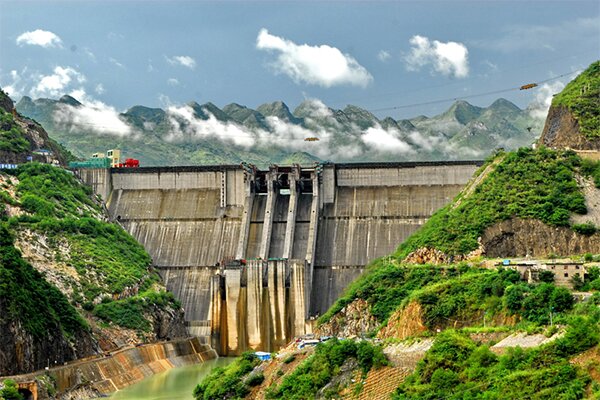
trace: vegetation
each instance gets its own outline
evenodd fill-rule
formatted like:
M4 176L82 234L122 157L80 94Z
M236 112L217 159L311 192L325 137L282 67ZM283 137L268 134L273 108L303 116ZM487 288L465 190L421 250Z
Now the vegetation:
M141 245L117 225L100 220L102 213L101 206L92 200L90 189L80 184L73 175L60 168L38 163L28 163L13 171L19 182L16 188L17 199L12 198L7 192L1 191L0 202L18 205L28 213L6 220L6 227L14 232L24 229L29 229L44 235L48 244L56 249L62 246L68 248L67 255L60 251L55 252L56 261L61 261L74 268L78 274L78 284L74 283L72 302L106 321L128 328L144 331L150 331L150 321L143 315L155 307L180 307L171 295L156 290L154 283L159 281L158 275L149 271L150 258ZM102 298L109 299L126 291L130 297L108 303L97 304Z
M572 81L558 94L553 99L552 106L565 106L571 111L578 122L581 133L589 138L600 137L600 61L596 61L590 65L587 69Z
M334 339L318 344L314 353L289 375L284 378L282 383L277 387L271 387L267 392L266 399L306 399L315 398L318 391L331 381L332 377L339 373L340 367L351 360L356 360L359 368L365 376L371 368L378 368L388 364L380 346L376 346L366 341L338 340Z
M522 148L515 152L497 155L487 162L498 162L493 171L476 188L470 195L458 198L459 202L448 205L434 214L421 229L400 246L395 255L401 259L416 248L426 247L435 248L451 255L466 254L478 247L478 239L487 227L497 222L515 217L536 219L553 226L568 226L571 213L585 214L587 210L585 204L585 199L578 186L574 176L581 164L581 160L573 151L555 151L544 148L536 150Z
M581 167L580 169L582 174L587 177L593 179L596 188L600 188L600 162L587 159L583 159L581 163Z
M445 277L455 275L459 273L457 268L452 267L445 269L430 265L418 266L395 265L390 263L386 263L384 259L380 259L370 266L367 271L351 284L344 293L324 315L319 318L319 324L327 321L349 303L358 298L366 300L371 306L371 312L380 322L384 322L394 310L398 307L411 291L433 282L437 282Z
M104 302L94 307L93 314L104 320L113 322L120 326L141 331L150 331L151 327L150 323L143 315L150 311L155 307L162 307L171 306L178 309L181 305L174 297L172 293L164 291L157 292L154 290L149 290L138 295L126 298L122 300Z
M252 352L247 352L231 364L226 367L220 367L213 370L201 383L197 385L193 392L194 397L198 400L239 399L247 395L250 391L248 384L243 381L243 377L252 371L256 366L260 364L260 360Z
M87 325L67 299L57 288L46 281L43 276L22 258L20 253L14 246L14 237L5 224L0 224L0 300L0 306L12 320L19 320L26 330L35 337L44 337L50 331L61 329L67 336L71 336L82 330L88 329Z
M74 176L59 168L47 164L33 163L28 163L20 166L16 173L19 183L17 190L21 197L21 204L24 209L39 217L47 217L64 218L68 216L75 217L89 217L100 213L100 206L92 201L91 197L92 193L91 189L78 183Z
M18 126L14 120L13 115L9 112L5 112L0 106L0 151L4 151L12 153L24 153L30 150L30 143L25 137L23 130Z
M597 318L573 317L564 336L546 345L529 350L523 350L519 347L510 349L506 354L499 356L491 352L487 345L478 346L462 332L450 330L442 332L436 339L433 346L419 363L415 372L403 382L392 397L397 400L404 399L470 399L481 398L490 399L513 398L552 398L575 399L584 397L586 388L591 382L588 374L568 362L568 357L598 344L599 338Z
M23 400L24 398L18 391L18 387L15 381L11 380L12 379L4 380L2 389L0 389L0 400Z

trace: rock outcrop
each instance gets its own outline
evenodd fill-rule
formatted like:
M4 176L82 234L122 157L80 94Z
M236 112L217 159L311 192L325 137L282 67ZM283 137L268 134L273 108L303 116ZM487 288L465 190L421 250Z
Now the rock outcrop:
M0 115L5 114L12 115L12 118L3 118L0 128L0 132L17 131L29 144L28 149L16 151L5 149L0 150L0 162L5 163L13 163L18 164L27 162L29 157L34 161L49 163L53 160L57 160L60 165L65 166L67 162L66 155L57 143L51 140L43 127L33 120L25 117L15 112L14 103L0 88Z
M67 361L91 355L97 352L97 345L93 339L90 332L82 329L77 331L73 336L67 337L59 325L47 330L44 335L36 336L28 332L20 321L3 317L10 315L5 299L0 298L0 350L0 375L9 375L43 369L48 366L60 365Z
M550 108L542 134L538 142L546 147L557 148L570 148L576 150L595 150L600 151L600 138L588 138L580 132L579 124L569 109L564 106L554 106Z
M416 336L428 330L423 321L423 310L420 303L412 301L405 307L399 309L391 315L386 326L379 331L377 336L380 338L390 338L405 339L412 336Z
M533 257L545 257L550 254L563 255L590 253L596 254L600 253L600 234L588 235L580 234L566 227L555 227L547 225L538 220L530 219L513 218L494 224L486 229L481 239L485 255L489 257L519 257L529 255Z
M337 313L326 323L318 327L315 331L318 336L360 337L364 336L368 333L373 331L379 326L379 322L371 313L369 309L369 304L364 299L356 299L344 307Z

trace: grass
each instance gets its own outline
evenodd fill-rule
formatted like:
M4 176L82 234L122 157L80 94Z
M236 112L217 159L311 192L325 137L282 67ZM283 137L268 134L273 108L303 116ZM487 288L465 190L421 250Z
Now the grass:
M393 400L414 399L431 399L446 398L450 399L477 398L495 399L508 398L550 398L577 399L586 397L586 391L592 380L587 372L569 363L569 357L597 345L600 338L598 331L598 319L594 316L590 315L586 317L572 317L569 322L566 335L548 344L533 349L523 350L519 347L510 349L500 357L492 353L487 345L477 346L464 332L451 330L445 331L438 335L432 347L418 364L416 371L402 383L392 397Z
M155 308L180 307L170 294L156 291L154 283L160 280L157 275L149 270L151 259L141 245L119 226L100 220L102 213L100 205L93 200L91 190L77 181L74 176L60 168L38 163L28 163L13 171L19 181L16 189L17 197L13 198L4 190L0 196L0 203L18 205L29 213L8 219L4 216L6 227L13 233L27 228L46 237L47 244L54 248L66 243L68 248L67 257L56 251L58 260L77 270L79 286L73 286L72 304L89 311L106 322L111 322L123 327L145 331L150 331L151 321L145 316ZM98 304L99 300L126 292L136 295L106 304Z
M19 320L27 332L38 338L43 337L52 331L61 330L68 337L73 336L79 331L88 329L87 324L68 300L56 287L48 283L41 274L22 258L21 254L14 246L14 237L4 222L0 224L0 307L6 314L0 318L4 319L7 315L12 320Z
M544 148L535 150L523 148L517 151L494 156L502 158L489 174L469 196L459 197L460 205L451 204L437 211L418 232L413 235L399 247L394 255L398 258L403 258L411 252L422 247L436 248L449 255L466 254L478 247L478 239L488 227L498 222L514 217L537 219L551 226L570 226L569 219L572 213L583 214L587 212L584 197L574 177L582 164L581 160L573 151L555 151ZM494 162L493 157L488 163Z
M593 138L600 137L600 61L596 61L590 65L587 69L573 80L558 94L553 99L552 106L565 106L571 111L578 122L581 133L589 138Z
M17 125L11 113L7 112L0 108L0 151L18 154L24 153L30 151L30 143L25 137L25 135L21 127Z

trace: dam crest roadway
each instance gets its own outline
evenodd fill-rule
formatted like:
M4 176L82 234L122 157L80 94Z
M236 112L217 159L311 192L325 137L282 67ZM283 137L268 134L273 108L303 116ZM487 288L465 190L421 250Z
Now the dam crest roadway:
M391 253L437 210L450 202L469 181L482 161L322 164L310 167L273 165L265 171L248 164L211 166L77 169L75 173L103 199L111 219L118 222L146 248L168 289L182 302L189 333L212 345L221 355L235 355L250 349L274 352L294 337L311 332L313 318L325 312L372 259Z

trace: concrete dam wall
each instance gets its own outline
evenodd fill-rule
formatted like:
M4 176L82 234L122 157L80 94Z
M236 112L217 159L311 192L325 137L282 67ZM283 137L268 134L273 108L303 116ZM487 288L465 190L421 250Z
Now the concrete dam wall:
M145 247L170 290L182 301L190 333L213 345L222 354L238 354L247 349L274 350L295 336L311 332L310 320L324 312L372 259L388 254L416 230L437 210L449 202L464 187L481 162L417 162L409 163L321 164L310 168L295 166L284 167L272 166L269 170L261 171L250 165L113 169L80 169L76 173L104 199L111 219L117 221Z

